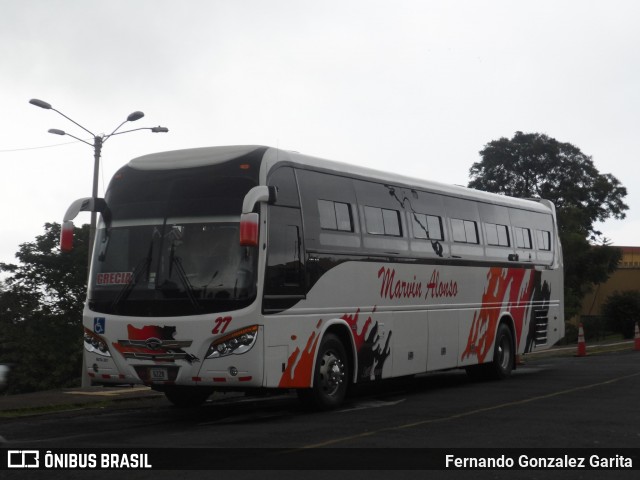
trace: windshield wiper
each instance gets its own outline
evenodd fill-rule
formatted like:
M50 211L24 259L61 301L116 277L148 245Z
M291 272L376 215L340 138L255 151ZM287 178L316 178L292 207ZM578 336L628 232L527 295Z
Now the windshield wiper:
M134 287L138 282L140 276L149 269L151 263L153 250L153 239L150 243L149 249L147 257L143 258L134 269L130 279L118 293L111 304L111 308L112 312L117 313L117 308L123 301L127 299Z
M170 262L169 279L172 275L173 267L175 265L178 276L185 289L185 291L190 302L196 311L201 310L201 306L194 294L194 290L191 284L185 271L180 258L175 256L175 246L173 242L172 243L170 253Z

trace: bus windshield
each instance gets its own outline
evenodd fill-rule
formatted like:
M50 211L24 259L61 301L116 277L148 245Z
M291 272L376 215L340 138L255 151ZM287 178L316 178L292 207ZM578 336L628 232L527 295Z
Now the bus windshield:
M256 291L255 273L257 262L255 249L239 245L239 222L242 198L255 183L247 178L214 177L198 175L152 174L148 172L144 175L131 171L113 181L105 198L111 217L108 226L101 222L96 237L89 289L89 308L96 312L140 316L184 316L235 310L247 306L255 299Z

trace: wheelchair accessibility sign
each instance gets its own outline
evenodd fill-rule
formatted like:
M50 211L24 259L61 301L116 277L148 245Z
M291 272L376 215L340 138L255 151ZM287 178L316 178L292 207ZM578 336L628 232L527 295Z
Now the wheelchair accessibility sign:
M105 317L94 317L94 333L99 334L104 334L106 330L106 321Z

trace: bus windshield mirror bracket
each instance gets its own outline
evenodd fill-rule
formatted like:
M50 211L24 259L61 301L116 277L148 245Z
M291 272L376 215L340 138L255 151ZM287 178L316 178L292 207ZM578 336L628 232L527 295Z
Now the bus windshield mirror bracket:
M66 212L63 220L65 223L71 221L82 211L96 212L101 213L106 226L109 227L111 222L111 213L104 199L100 198L86 197L77 200L73 202Z
M257 203L267 202L269 204L274 204L277 199L277 187L273 186L255 186L246 195L243 202L242 213L252 213Z

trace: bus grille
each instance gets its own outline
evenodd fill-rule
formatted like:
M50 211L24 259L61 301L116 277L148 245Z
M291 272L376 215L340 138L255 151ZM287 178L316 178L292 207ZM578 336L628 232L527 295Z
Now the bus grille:
M548 310L535 310L535 342L536 346L541 345L547 345L548 319Z

